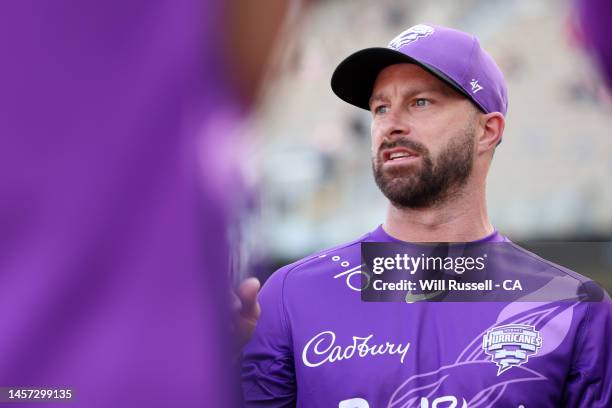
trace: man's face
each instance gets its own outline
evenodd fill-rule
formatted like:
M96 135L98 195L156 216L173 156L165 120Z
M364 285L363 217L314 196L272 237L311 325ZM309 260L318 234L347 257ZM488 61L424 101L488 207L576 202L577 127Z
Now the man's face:
M422 208L442 203L453 197L466 182L472 171L475 147L475 131L478 120L478 111L468 99L434 76L414 64L398 64L387 67L379 74L375 83L369 105L373 116L372 127L372 159L375 181L383 193L395 206L407 208Z

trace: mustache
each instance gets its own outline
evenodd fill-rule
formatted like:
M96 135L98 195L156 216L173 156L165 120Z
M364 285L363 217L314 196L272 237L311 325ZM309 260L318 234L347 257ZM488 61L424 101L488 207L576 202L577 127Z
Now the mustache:
M408 139L395 139L391 141L384 139L379 147L378 152L379 157L382 151L388 149L399 147L404 147L413 151L418 154L422 156L426 156L429 152L427 148L422 144L418 142Z

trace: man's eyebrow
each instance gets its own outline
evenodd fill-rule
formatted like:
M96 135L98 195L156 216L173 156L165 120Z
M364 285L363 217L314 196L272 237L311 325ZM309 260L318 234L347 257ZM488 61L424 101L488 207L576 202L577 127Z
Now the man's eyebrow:
M451 96L459 93L451 88L442 84L436 84L432 86L416 86L406 90L402 94L402 98L406 99L422 93L437 93L442 95ZM380 92L372 95L369 101L369 105L376 101L388 101L389 99L384 93Z
M385 94L379 93L372 95L369 100L369 105L373 105L371 104L375 101L388 101L388 98L383 95Z
M426 92L431 91L438 91L434 90L427 89L423 87L414 87L404 91L401 95L403 99L412 97L417 94ZM374 101L389 101L389 99L384 93L380 92L372 95L369 101L370 106Z

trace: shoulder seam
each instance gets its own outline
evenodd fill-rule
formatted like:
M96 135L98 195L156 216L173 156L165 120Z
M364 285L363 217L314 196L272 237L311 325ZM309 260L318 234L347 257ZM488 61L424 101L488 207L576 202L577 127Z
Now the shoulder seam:
M287 269L287 274L294 270L319 257L324 254L326 255L333 251L341 250L362 242L372 234L368 233L363 236L353 241L334 247L317 252L314 253L296 262Z
M348 243L317 252L303 259L296 262L287 269L283 278L281 289L281 303L283 315L283 322L284 329L288 332L290 337L292 337L291 325L287 313L285 305L285 288L286 280L291 272L317 258L323 254L327 254L332 251L341 250L362 242L372 234L369 231L368 233L357 239Z
M533 259L539 262L555 269L581 283L583 282L577 277L574 274L582 276L586 281L591 281L591 279L585 276L581 275L577 272L556 264L543 258L532 252L522 247L511 241L509 243L515 248L519 251L523 253Z

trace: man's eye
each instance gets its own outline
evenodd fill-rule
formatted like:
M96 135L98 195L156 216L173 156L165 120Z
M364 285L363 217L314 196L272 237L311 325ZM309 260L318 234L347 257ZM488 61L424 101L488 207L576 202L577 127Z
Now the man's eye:
M385 105L379 105L374 108L374 113L377 114L383 114L387 112L388 111L388 107Z
M423 107L429 105L430 103L430 101L426 99L422 98L420 98L415 101L415 105L419 107Z

